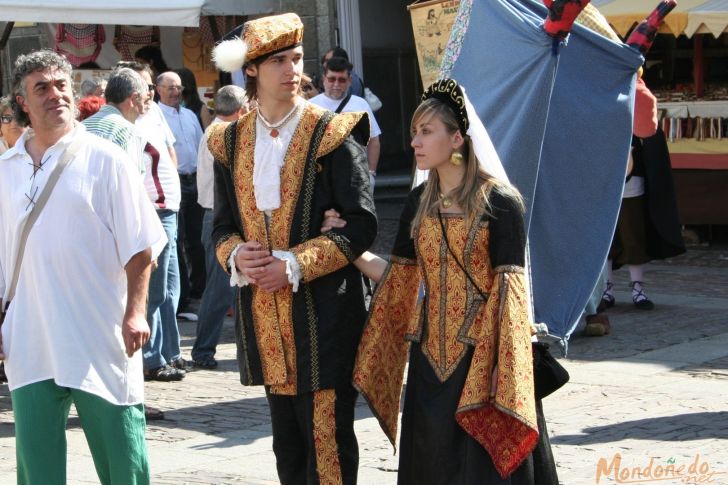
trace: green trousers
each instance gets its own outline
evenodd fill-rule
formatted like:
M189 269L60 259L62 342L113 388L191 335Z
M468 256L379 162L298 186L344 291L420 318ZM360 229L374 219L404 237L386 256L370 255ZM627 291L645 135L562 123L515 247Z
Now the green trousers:
M71 402L75 404L93 459L101 484L126 485L143 485L151 483L145 438L145 422L143 404L129 406L115 405L95 395L79 390L59 386L51 379L20 387L11 392L15 421L17 469L17 485L62 485L66 483L66 456L67 446L65 432Z

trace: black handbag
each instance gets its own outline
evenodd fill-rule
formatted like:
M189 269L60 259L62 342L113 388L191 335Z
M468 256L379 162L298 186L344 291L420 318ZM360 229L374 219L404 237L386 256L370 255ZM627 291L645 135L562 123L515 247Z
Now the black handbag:
M570 377L568 372L553 356L550 352L548 344L541 342L533 342L532 346L533 356L535 395L537 399L541 400L554 392L563 386L568 382Z

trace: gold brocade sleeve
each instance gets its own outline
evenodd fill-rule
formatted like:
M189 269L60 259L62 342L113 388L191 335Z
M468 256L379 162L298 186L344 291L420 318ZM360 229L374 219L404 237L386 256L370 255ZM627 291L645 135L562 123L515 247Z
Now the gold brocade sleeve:
M230 274L231 270L228 264L229 259L236 246L244 242L242 238L237 234L232 234L228 237L220 239L215 248L217 258L219 263L226 272L226 273Z
M371 303L369 315L358 350L353 376L353 386L364 396L383 430L395 448L400 398L409 343L404 338L405 332L411 321L419 318L417 300L421 278L415 261L394 257L386 269Z
M482 445L489 453L499 474L504 478L511 474L532 451L538 440L533 377L532 349L527 297L523 269L516 267L500 267L495 269L497 276L487 304L471 330L476 343L471 365L456 413L456 419L462 428ZM494 354L493 343L498 340L497 354L498 372L495 398L490 396ZM486 324L489 319L493 325Z
M350 263L350 258L345 254L346 248L343 249L339 246L345 242L338 244L326 234L307 241L296 246L291 249L300 267L303 279L303 282L309 282L319 277L333 272L345 266Z
M226 166L229 164L225 142L225 130L230 123L225 122L223 123L219 123L212 125L208 128L208 137L207 141L208 147L214 159Z

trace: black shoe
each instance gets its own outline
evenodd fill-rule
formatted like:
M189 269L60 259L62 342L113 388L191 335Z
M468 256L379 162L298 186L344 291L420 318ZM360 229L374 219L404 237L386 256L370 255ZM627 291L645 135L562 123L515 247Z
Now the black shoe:
M179 381L183 379L185 375L185 371L174 368L168 365L167 365L153 369L147 370L144 373L144 379L148 381L153 380L165 382Z
M190 363L180 356L179 358L169 362L169 366L175 369L185 372L191 367Z
M146 421L162 420L166 419L163 411L157 408L145 404L144 408Z
M646 300L642 300L635 302L634 303L634 304L637 309L644 310L653 310L655 306L653 302L648 299L644 299Z
M213 357L205 357L197 360L194 360L192 364L195 368L208 369L214 369L218 367L218 361Z

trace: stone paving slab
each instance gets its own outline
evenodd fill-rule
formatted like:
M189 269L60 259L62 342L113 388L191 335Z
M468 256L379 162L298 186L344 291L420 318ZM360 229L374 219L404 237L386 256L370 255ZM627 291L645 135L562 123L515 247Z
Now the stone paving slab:
M690 464L697 459L714 473L711 483L728 485L728 296L728 272L721 259L726 250L689 251L685 263L672 262L649 265L646 278L650 295L658 306L653 312L637 312L630 303L626 270L616 272L618 306L607 312L612 322L612 334L599 338L587 338L575 333L570 342L568 358L561 359L573 377L568 385L543 402L561 481L567 485L594 485L600 458L610 463L619 452L623 467L647 467L652 458L654 464ZM233 327L230 319L225 325L218 353L220 368L214 371L193 371L180 383L148 382L146 388L148 403L164 410L168 419L149 423L147 434L154 484L227 484L268 485L277 483L269 419L263 389L241 387L236 369ZM396 484L397 457L365 404L359 400L355 426L360 445L359 484ZM98 483L79 421L72 412L67 433L69 447L68 482L72 484ZM7 386L0 386L0 483L15 483L14 430ZM183 352L188 355L194 335L194 323L182 322ZM684 482L677 479L634 482L676 484ZM616 484L613 476L601 476L601 483Z
M690 375L695 378L716 379L728 379L728 357L723 357L697 365L688 366L680 371Z

